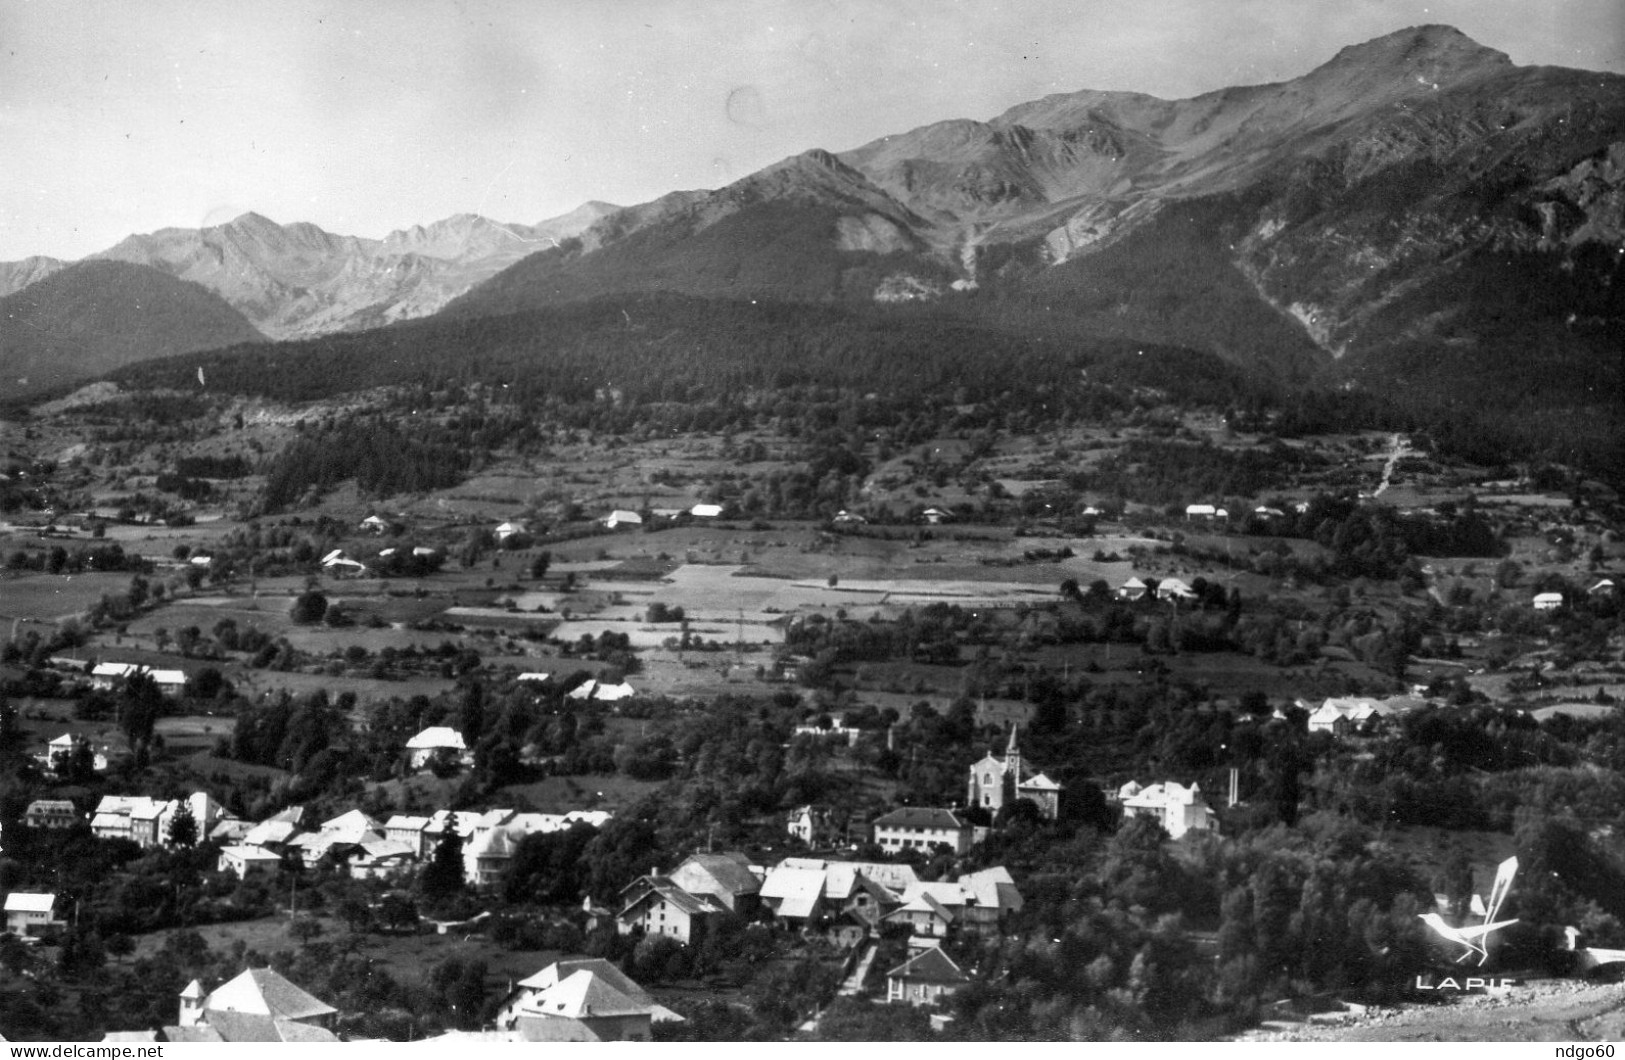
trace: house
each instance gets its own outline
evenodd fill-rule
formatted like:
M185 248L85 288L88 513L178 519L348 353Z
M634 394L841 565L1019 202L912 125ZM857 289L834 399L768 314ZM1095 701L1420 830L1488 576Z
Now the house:
M1587 590L1588 595L1607 594L1613 594L1616 590L1616 584L1612 579L1604 578Z
M516 675L516 681L523 683L541 683L547 681L551 675L545 672L524 672Z
M56 896L52 894L13 891L7 895L4 907L6 932L23 938L35 938L50 934L65 926L66 922L56 916Z
M150 675L161 693L171 698L178 698L184 691L187 679L185 672L181 670L169 669L152 669Z
M81 749L89 747L89 741L80 734L66 733L47 742L44 760L44 764L56 772L60 773L70 769L75 756ZM105 756L102 756L102 768L105 768Z
M452 728L444 726L432 726L421 731L407 742L406 749L409 753L409 767L414 770L423 768L442 753L455 760L462 758L468 750L461 734Z
M741 852L697 853L690 856L669 874L670 879L688 893L700 897L709 897L730 911L748 913L758 905L760 900L761 882L751 870L748 858Z
M1212 519L1217 517L1218 510L1213 504L1199 503L1188 505L1185 510L1185 516L1186 520L1197 519Z
M940 938L951 932L988 937L998 936L1007 917L1023 909L1024 900L1007 869L999 866L964 875L953 881L917 881L902 892L900 906L884 918L886 922L909 925L916 936Z
M695 518L715 519L721 517L723 510L723 506L718 504L700 503L694 505L689 511L690 515Z
M493 532L498 542L505 542L509 537L527 532L527 527L523 522L507 521L498 525Z
M692 895L667 876L650 875L639 878L621 891L623 907L617 918L618 933L625 935L641 930L647 936L662 935L686 944L702 938L709 916L727 912L727 908L710 895Z
M656 1004L640 989L637 994L630 994L616 987L614 978L595 968L583 968L566 975L555 984L540 991L519 1007L514 1018L515 1027L524 1041L538 1042L603 1041L649 1041L652 1037L651 1026L658 1013L662 1019L681 1019L676 1014Z
M1171 837L1177 839L1189 832L1217 831L1218 823L1197 784L1186 788L1173 781L1157 783L1143 788L1132 780L1118 791L1117 796L1126 818L1145 816L1155 819Z
M1118 598L1131 601L1136 601L1144 598L1149 590L1147 584L1136 576L1132 576L1115 591Z
M946 845L957 855L963 855L971 849L974 839L974 830L970 824L960 819L952 810L939 808L903 807L888 812L874 821L874 842L891 855L907 849L920 849L928 852L939 845Z
M787 829L788 834L809 846L816 846L828 841L837 834L830 817L829 812L807 805L791 811L788 817Z
M419 856L415 847L407 843L386 838L370 838L363 841L347 854L349 874L353 879L377 879L386 878L409 867Z
M259 846L243 844L222 847L216 871L235 873L239 879L246 879L253 875L273 873L280 869L283 859L280 854Z
M424 835L429 822L429 817L405 815L395 815L388 819L383 826L384 834L387 839L399 842L411 848L415 856L422 857L427 851Z
M322 568L337 577L354 577L364 575L367 569L364 564L346 556L342 549L335 549L324 556L320 561Z
M566 698L574 700L588 700L612 702L628 698L636 694L632 686L624 681L618 684L610 684L589 679L566 694Z
M514 843L505 829L499 827L476 832L471 840L464 845L462 852L465 879L471 886L490 886L499 883L514 855Z
M1172 577L1164 579L1158 583L1156 591L1157 598L1163 600L1188 600L1196 598L1196 594L1192 587L1181 579Z
M837 524L854 525L861 525L865 524L869 521L863 516L849 512L845 510L839 510L833 518L832 522Z
M819 859L793 857L784 859L766 875L761 888L761 902L778 918L796 926L824 915L856 910L872 923L877 923L886 910L900 903L899 895L919 881L912 866L900 863L831 861Z
M1021 799L1028 799L1034 803L1042 817L1049 820L1057 820L1062 786L1041 773L1029 776L1018 745L1018 729L1012 726L1004 757L1000 759L990 753L968 768L967 805L983 807L995 815L1006 805Z
M1555 610L1562 607L1564 603L1563 594L1558 592L1545 592L1534 595L1532 604L1535 610Z
M928 1005L938 1003L942 998L971 980L939 947L927 947L902 964L886 973L887 987L887 1003L896 1004Z
M500 1005L493 1020L494 1027L500 1031L517 1029L521 1010L546 1008L546 1004L537 1007L537 1000L562 982L581 972L592 974L604 985L631 1001L648 1009L651 1022L682 1021L682 1017L655 1002L649 994L611 962L601 958L575 958L555 962L512 986Z
M181 992L177 1026L164 1028L163 1035L166 1041L251 1042L335 1042L339 1040L330 1029L337 1010L311 995L269 967L249 969L207 994L195 979Z
M28 827L56 829L73 827L84 819L77 811L71 800L53 799L40 799L29 804L24 815L24 822Z
M944 509L933 507L925 510L921 516L924 522L929 525L939 525L952 519L952 513Z
M156 847L167 838L163 828L166 812L171 812L171 804L142 796L121 796L111 795L102 797L95 810L91 822L92 833L99 838L119 838L131 840L144 848Z
M359 522L358 529L380 535L388 529L388 522L376 514L371 514Z
M822 867L802 867L789 864L800 859L787 859L768 873L761 886L760 895L763 904L778 918L791 925L802 924L823 914L826 874Z
M911 896L905 896L904 904L882 917L885 924L899 924L909 927L915 937L945 938L954 924L954 914L928 891L918 890Z
M837 715L834 719L824 719L830 724L821 726L817 721L799 723L793 730L792 737L808 736L821 739L830 738L842 740L849 746L855 746L861 736L863 730L846 726L844 716Z
M612 530L622 526L640 526L643 522L641 515L634 511L623 509L615 509L602 520L605 527Z
M115 688L125 679L144 670L139 664L112 662L103 662L95 665L90 672L92 689L111 690Z

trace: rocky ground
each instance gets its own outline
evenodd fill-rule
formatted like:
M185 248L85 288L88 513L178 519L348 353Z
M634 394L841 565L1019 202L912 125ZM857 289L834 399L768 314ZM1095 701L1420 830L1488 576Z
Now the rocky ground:
M1625 1038L1625 984L1554 980L1527 980L1498 995L1473 994L1440 1003L1370 1008L1363 1012L1326 1013L1302 1022L1268 1021L1237 1039L1244 1041L1598 1041Z

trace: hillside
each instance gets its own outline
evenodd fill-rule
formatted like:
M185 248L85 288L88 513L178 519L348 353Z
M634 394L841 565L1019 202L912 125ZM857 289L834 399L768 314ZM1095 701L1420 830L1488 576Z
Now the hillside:
M238 312L208 290L147 267L115 262L81 262L67 267L17 293L0 298L0 375L10 393L25 394L91 377L150 358L263 341L263 336Z

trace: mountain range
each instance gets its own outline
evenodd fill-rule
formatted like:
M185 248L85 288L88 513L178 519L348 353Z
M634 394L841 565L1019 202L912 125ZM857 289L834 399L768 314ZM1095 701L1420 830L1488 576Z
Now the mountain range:
M1487 395L1510 415L1581 431L1587 416L1611 431L1622 383L1616 335L1625 311L1617 278L1625 255L1625 77L1552 67L1521 67L1447 26L1419 26L1347 48L1303 77L1171 101L1134 93L1081 91L1024 103L987 122L955 118L840 152L809 150L714 191L684 191L626 209L595 203L542 225L506 225L467 214L374 241L328 234L310 224L277 225L253 213L218 227L134 236L96 256L149 266L212 289L271 339L350 331L433 314L455 319L528 311L613 294L664 294L836 304L924 303L1000 316L1011 328L1041 316L1081 334L1186 345L1271 377L1356 384L1432 405ZM0 292L50 271L50 261L0 265Z

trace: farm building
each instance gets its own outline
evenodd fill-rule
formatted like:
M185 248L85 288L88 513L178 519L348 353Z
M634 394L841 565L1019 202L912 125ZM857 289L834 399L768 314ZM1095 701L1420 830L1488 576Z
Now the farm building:
M706 503L695 504L688 513L695 518L713 519L721 516L723 509L722 505Z
M1534 595L1532 604L1535 610L1554 610L1562 607L1564 603L1563 594L1558 592L1545 592Z
M622 509L616 509L601 520L607 529L615 529L622 526L640 526L643 522L641 515L633 511Z

